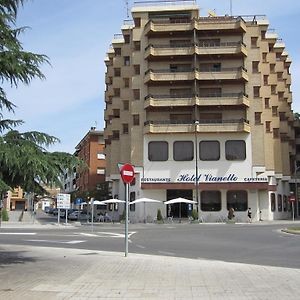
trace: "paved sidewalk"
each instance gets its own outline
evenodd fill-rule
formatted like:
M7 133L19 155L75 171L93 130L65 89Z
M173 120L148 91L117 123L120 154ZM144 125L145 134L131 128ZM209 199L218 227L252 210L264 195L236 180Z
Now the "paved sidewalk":
M6 246L0 246L0 299L28 299L32 300L39 299L154 299L234 299L238 300L249 299L299 299L300 289L300 270L284 268L204 260L194 260L190 259L132 254L125 258L123 253L116 253L69 249L35 247L25 246Z

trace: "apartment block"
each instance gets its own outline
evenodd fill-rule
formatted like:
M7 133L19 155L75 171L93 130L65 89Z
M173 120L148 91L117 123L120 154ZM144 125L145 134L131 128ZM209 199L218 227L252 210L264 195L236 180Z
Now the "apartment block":
M105 175L106 163L104 151L104 138L103 131L96 130L95 126L91 128L87 133L81 140L75 148L76 149L75 153L78 157L85 162L86 168L81 170L74 168L70 170L65 171L63 192L68 193L75 191L84 192L90 191L97 190L101 184L105 182Z
M120 177L118 166L122 163L130 163L135 166L135 181L130 187L130 200L143 197L161 200L161 204L147 204L147 208L131 205L130 218L139 222L145 216L155 218L158 207L162 210L164 217L178 217L180 212L182 217L188 217L193 209L197 209L205 221L215 221L226 218L229 208L234 208L237 219L242 221L247 219L247 209L251 207L254 220L270 220L291 217L291 207L289 202L291 173L296 154L293 112L291 108L292 101L290 65L291 60L283 42L274 31L269 29L269 22L265 16L200 16L199 7L192 1L183 3L174 1L173 5L156 2L152 4L135 3L131 11L133 20L124 22L120 33L114 36L106 57L105 126L104 133L106 161L106 179L110 182L113 194L120 199L124 199L124 185ZM198 202L193 206L186 204L163 205L165 200L181 197Z

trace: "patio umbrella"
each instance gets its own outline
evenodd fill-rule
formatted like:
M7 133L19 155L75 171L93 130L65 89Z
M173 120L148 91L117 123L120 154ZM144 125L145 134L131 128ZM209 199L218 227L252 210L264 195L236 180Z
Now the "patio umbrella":
M140 198L138 199L137 199L129 203L129 205L140 203L144 203L144 223L146 223L146 217L145 219L146 209L146 203L161 203L161 201L149 198Z
M179 198L172 199L164 202L164 204L169 205L167 204L172 204L179 203L179 218L181 221L181 203L194 204L198 203L197 202L192 200L187 199L179 197Z

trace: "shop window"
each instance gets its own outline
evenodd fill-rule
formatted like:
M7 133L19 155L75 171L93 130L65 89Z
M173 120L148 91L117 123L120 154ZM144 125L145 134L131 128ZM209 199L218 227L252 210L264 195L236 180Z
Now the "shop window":
M277 197L278 203L278 211L281 212L283 208L283 206L282 195L280 194L279 193Z
M148 160L151 161L167 161L168 159L168 143L163 141L152 141L154 142L149 142L148 147Z
M215 161L220 159L220 143L217 141L202 141L201 140L199 149L200 155L200 159L204 161Z
M175 161L190 161L194 159L194 146L193 142L189 141L177 141L173 143L173 157Z
M228 211L231 207L232 208L236 211L246 211L248 208L248 198L247 191L242 190L239 190L235 191L227 191L227 209Z
M220 211L221 209L221 192L219 191L202 191L201 194L201 210L204 211Z
M233 161L234 160L245 160L246 158L246 146L245 141L241 140L232 140L230 141L226 141L225 143L225 147L226 159L229 160Z
M271 199L271 210L273 213L276 209L276 206L275 193L271 193L270 197Z

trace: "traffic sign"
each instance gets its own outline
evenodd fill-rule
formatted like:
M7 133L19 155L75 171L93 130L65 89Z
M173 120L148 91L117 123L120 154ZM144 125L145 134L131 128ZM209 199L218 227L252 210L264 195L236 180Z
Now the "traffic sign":
M123 182L128 184L132 182L134 178L134 169L132 165L130 164L124 164L121 169L120 171Z
M62 194L57 194L57 208L62 209L69 209L70 207L70 194L64 194L60 193Z
M290 203L291 202L295 202L296 200L296 199L295 195L291 195L289 198Z

